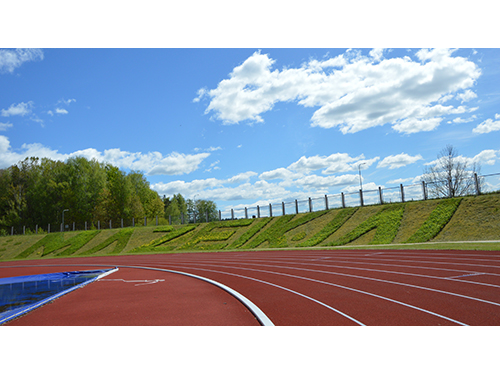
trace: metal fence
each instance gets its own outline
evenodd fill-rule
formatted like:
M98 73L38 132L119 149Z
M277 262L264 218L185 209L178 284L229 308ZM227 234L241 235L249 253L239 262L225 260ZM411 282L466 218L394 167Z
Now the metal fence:
M360 190L349 192L341 192L336 194L302 200L274 203L254 207L224 210L219 212L219 220L231 220L245 218L251 218L270 217L326 210L334 208L357 207L361 206L424 200L431 199L447 198L455 196L472 195L477 195L500 191L500 173L479 176L475 174L468 180L461 181L471 188L460 194L454 194L452 188L454 181L444 180L428 183L424 181L415 184L387 187L370 190ZM435 189L436 185L442 189Z
M370 190L360 190L329 195L303 200L296 200L272 203L250 207L231 208L218 212L218 218L206 212L196 212L195 214L163 217L131 219L121 219L117 221L102 221L78 223L57 223L43 228L38 226L32 227L22 226L10 228L10 233L2 233L11 235L20 234L49 233L81 230L121 228L143 226L151 226L181 224L240 219L245 218L256 218L271 217L340 208L424 200L457 196L452 189L453 181L442 180L432 183L421 182L416 184L387 187ZM463 195L477 195L500 191L500 172L481 176L473 175L468 182L469 189ZM449 185L448 189L442 189L443 185ZM434 189L439 185L441 189Z

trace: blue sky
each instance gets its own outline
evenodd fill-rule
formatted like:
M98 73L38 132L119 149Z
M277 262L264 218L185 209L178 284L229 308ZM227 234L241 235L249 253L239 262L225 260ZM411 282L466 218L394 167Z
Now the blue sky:
M500 172L500 89L500 49L412 49L194 48L122 49L50 48L29 50L0 49L0 168L5 168L31 155L61 160L77 155L110 162L126 171L133 169L143 171L154 189L162 196L180 193L187 198L215 200L220 209L303 199L359 189L358 167L361 162L364 189L417 183L425 167L434 161L440 150L448 144L455 146L463 157L481 164L483 174Z

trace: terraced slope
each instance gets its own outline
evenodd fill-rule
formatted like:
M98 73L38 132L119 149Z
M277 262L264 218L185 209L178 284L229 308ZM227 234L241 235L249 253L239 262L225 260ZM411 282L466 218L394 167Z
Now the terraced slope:
M500 193L481 196L357 207L275 217L172 226L145 227L60 233L0 237L0 260L99 255L163 252L215 251L244 250L275 248L294 248L355 245L362 246L380 244L433 243L455 241L500 240Z

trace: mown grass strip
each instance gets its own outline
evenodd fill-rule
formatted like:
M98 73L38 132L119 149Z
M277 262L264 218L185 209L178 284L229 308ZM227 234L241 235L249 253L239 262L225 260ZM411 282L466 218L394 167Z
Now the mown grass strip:
M119 231L98 245L82 253L81 255L88 255L96 253L101 250L105 248L115 242L117 242L116 247L109 253L112 254L120 253L124 249L133 233L134 228L127 228ZM62 253L57 256L67 255Z
M197 225L189 225L176 229L161 237L153 240L148 243L142 245L131 250L130 252L143 252L154 251L154 248L160 246L181 236L197 228Z
M64 240L64 233L57 233L49 234L25 250L16 257L16 259L24 259L43 246L43 251L41 255L43 257L53 253L58 250L67 247L62 253L56 256L67 256L72 254L81 248L101 232L98 230L92 230L83 232L69 239Z
M325 244L328 246L340 246L352 242L366 233L376 228L377 230L374 239L369 243L374 244L382 244L391 243L395 237L403 216L404 208L404 204L394 205L388 206L378 213L369 218L354 229L336 241Z
M291 221L298 215L287 215L279 217L277 221L266 230L257 236L254 240L242 247L244 248L255 248L267 241L269 243L269 247L276 248L287 247L288 245L285 235L285 233L306 223L328 213L328 211L318 211L299 216L296 220Z
M251 225L253 221L252 219L243 219L239 220L216 222L212 222L208 224L202 229L197 233L195 237L188 241L179 248L181 250L190 249L194 249L200 242L211 241L221 241L228 240L236 231L235 229L223 231L215 232L213 231L217 229L234 228L244 227ZM218 245L214 244L210 245L212 248L221 249L227 246L227 243ZM205 249L206 245L202 248Z
M340 210L334 218L318 233L311 238L301 243L297 244L298 247L310 247L318 245L331 235L341 227L342 227L347 220L356 212L358 208L354 207L355 208L348 208Z
M445 199L438 204L436 208L432 211L427 220L423 224L405 243L415 243L426 242L436 237L450 220L457 209L462 199L462 198Z
M272 219L271 217L261 219L256 223L247 231L238 238L231 246L233 248L238 248L242 246L247 242L258 232L269 223Z

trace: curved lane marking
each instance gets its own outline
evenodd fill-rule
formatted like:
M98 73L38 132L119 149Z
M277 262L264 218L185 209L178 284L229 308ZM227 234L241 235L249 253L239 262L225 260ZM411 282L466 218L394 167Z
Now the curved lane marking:
M467 324L439 314L428 310L386 297L368 292L345 286L337 284L327 282L320 280L294 275L289 274L270 271L254 269L239 267L232 267L220 265L213 265L216 266L226 268L232 268L259 272L268 273L291 277L324 284L360 293L368 295L385 300L427 313L463 326L467 326ZM226 274L226 272L196 268L191 266L177 266L177 267L200 270L209 271L217 273L221 273ZM233 275L246 278L250 278L245 276L235 274ZM257 282L261 280L256 279Z

